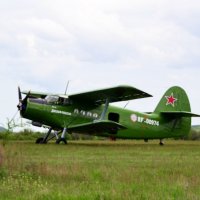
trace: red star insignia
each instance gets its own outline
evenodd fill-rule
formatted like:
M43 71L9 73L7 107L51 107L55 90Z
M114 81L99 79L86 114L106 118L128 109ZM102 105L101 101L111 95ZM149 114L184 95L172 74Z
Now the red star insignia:
M174 103L179 99L175 98L174 97L172 92L170 96L166 96L164 97L168 100L167 101L166 105L170 105L169 104L173 106L174 107L175 106Z

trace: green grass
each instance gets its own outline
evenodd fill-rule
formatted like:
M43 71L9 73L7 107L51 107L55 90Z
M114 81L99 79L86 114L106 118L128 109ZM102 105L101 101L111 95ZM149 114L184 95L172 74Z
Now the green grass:
M52 143L45 145L37 145L32 142L26 141L19 142L9 141L5 142L0 141L0 199L73 199L94 199L98 200L109 199L171 199L200 199L200 142L182 141L175 141L167 140L165 146L159 146L157 141L146 143L142 141L70 141L68 145L56 145Z

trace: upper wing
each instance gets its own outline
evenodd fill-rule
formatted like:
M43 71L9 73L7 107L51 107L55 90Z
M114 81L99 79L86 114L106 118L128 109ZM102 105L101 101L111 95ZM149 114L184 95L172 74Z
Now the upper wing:
M22 91L22 94L27 94L25 95L29 94L30 97L40 98L44 98L49 95L52 95L49 93L36 92L30 91Z
M108 98L110 103L114 102L123 101L141 98L149 97L153 96L133 87L129 86L119 86L117 87L110 88L98 90L86 92L72 95L69 95L69 97L72 101L81 102L88 102L92 104L97 104L95 105L103 104L106 102L106 98L107 100Z
M64 96L66 97L64 98L68 98L74 102L78 102L87 103L85 102L96 105L104 104L108 98L110 103L114 102L123 101L148 97L152 97L152 95L130 86L119 86L117 87L116 87L104 89L92 91L81 93L71 95L67 96L67 95L61 95ZM30 92L24 91L21 93L26 94L30 93L29 94L30 97L40 98L44 98L48 95L53 95L62 96L57 94L46 93L38 92Z
M121 129L125 129L127 128L118 123L112 121L106 120L102 120L104 121L97 121L89 123L81 124L73 126L69 126L68 129L69 132L81 133L84 134L100 135L102 136L106 134L106 133L110 134L108 133L116 132L116 131Z

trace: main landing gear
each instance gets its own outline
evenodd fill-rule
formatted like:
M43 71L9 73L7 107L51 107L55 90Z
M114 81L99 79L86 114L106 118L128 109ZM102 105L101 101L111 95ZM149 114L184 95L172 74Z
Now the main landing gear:
M58 144L62 142L65 144L67 144L67 139L66 141L65 137L67 130L67 128L64 128L62 134L60 138L57 138L56 143L57 144Z
M49 137L51 133L51 131L54 129L50 128L49 129L47 133L44 138L42 137L38 138L35 143L38 144L45 144L50 140L56 137L56 144L58 144L62 143L67 144L67 141L65 137L67 132L67 128L65 128L63 129L61 137L57 136L62 132L60 131L57 132L56 130L54 133L51 137Z

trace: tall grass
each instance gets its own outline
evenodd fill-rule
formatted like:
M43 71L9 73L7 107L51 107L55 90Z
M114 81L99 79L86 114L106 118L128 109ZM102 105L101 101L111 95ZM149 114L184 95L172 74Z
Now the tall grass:
M52 143L45 145L37 145L30 142L13 142L9 141L5 146L1 145L0 151L3 155L3 162L0 168L1 172L0 191L0 199L199 199L200 193L199 187L200 183L200 170L197 169L200 165L200 143L196 142L168 141L164 147L160 147L155 141L148 144L138 141L119 141L115 142L105 141L75 141L71 142L67 145L56 145Z

